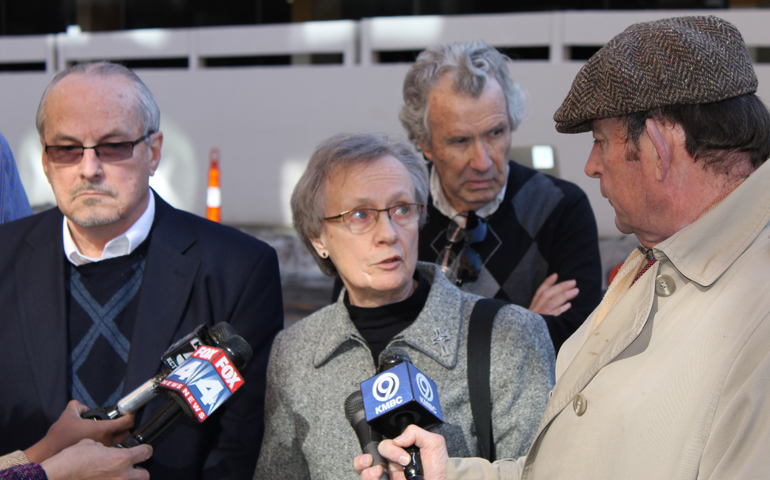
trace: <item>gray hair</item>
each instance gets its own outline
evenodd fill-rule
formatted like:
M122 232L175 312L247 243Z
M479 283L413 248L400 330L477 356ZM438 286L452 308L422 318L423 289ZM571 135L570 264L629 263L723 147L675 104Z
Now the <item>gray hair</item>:
M45 105L48 97L54 86L64 78L72 74L89 75L98 75L104 77L119 75L130 81L136 90L137 95L136 112L142 127L143 135L160 131L160 111L157 103L152 93L137 75L129 69L121 65L107 62L93 62L95 63L77 64L57 74L44 91L39 104L36 115L36 127L40 137L44 138Z
M364 163L372 163L386 156L392 156L401 162L411 175L415 188L415 202L426 206L429 192L429 178L425 163L407 143L392 140L381 134L338 134L322 142L312 155L305 171L295 187L291 199L291 205L294 227L303 243L310 252L324 274L331 276L337 275L337 271L331 259L321 257L312 245L312 240L319 238L325 225L326 186L329 178L340 168L345 169ZM420 219L420 227L428 220L425 209Z
M512 131L516 130L525 116L527 101L526 93L511 79L507 65L510 59L483 41L472 42L441 45L429 48L421 52L405 77L403 87L403 105L399 114L399 118L410 139L419 148L421 142L430 146L431 134L428 113L428 102L430 91L445 74L451 74L454 79L454 87L457 92L478 98L491 77L499 83L506 98L508 116Z

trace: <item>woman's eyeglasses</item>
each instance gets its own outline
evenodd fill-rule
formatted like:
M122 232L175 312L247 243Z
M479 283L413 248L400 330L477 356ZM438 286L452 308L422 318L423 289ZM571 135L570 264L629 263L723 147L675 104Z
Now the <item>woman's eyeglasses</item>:
M384 209L358 209L347 211L335 216L323 218L325 221L344 223L351 233L356 234L362 234L367 232L373 228L378 221L380 212L387 212L391 221L397 225L401 226L405 226L418 222L424 207L424 205L415 203L409 203L392 206Z
M487 234L487 225L485 221L476 215L474 211L470 211L467 216L457 215L449 224L446 231L447 244L438 257L436 262L447 277L458 286L478 280L482 266L482 261L479 253L472 249L471 245L484 241ZM454 247L462 241L463 245L459 253L455 253Z

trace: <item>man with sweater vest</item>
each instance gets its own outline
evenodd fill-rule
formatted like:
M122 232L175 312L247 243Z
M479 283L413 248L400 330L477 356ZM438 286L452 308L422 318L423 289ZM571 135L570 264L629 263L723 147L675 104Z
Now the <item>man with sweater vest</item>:
M525 95L509 75L507 57L482 41L434 46L422 52L405 77L403 88L403 104L399 117L410 138L431 163L430 194L427 223L420 232L419 260L438 263L450 279L466 291L487 297L510 301L544 316L555 350L579 327L601 299L601 270L596 222L586 195L578 186L509 161L513 133L524 118Z
M9 360L0 374L5 393L0 400L0 429L15 434L0 440L0 451L24 449L43 436L71 398L91 407L109 406L159 372L161 355L169 345L202 324L230 323L255 351L251 362L243 369L244 387L203 424L181 419L154 442L154 456L144 466L154 478L251 478L261 442L265 370L272 339L282 325L282 304L277 259L272 248L249 236L171 207L149 188L149 180L160 163L163 134L159 131L160 113L152 93L132 71L111 63L80 64L56 76L43 94L35 119L43 148L43 167L59 207L0 227L0 308L4 312L0 327ZM139 426L160 410L167 400L157 397L135 415Z

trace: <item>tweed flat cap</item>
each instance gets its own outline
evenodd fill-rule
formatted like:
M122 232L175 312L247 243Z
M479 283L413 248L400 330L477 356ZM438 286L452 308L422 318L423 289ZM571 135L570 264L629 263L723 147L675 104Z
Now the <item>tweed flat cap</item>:
M557 131L564 133L577 133L589 131L593 119L620 116L670 105L709 103L756 92L758 83L748 49L739 31L729 22L714 16L691 16L666 19L632 25L593 55L578 73L565 100L554 116Z

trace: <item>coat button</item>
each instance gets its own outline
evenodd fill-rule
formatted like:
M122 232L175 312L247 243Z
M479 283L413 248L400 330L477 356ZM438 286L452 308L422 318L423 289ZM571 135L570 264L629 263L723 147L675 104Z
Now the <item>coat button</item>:
M578 393L573 400L573 409L576 415L581 417L585 413L587 406L587 401L582 393Z
M667 297L671 295L676 291L676 285L674 279L670 276L666 274L662 274L657 276L655 284L655 288L656 294L660 296Z

